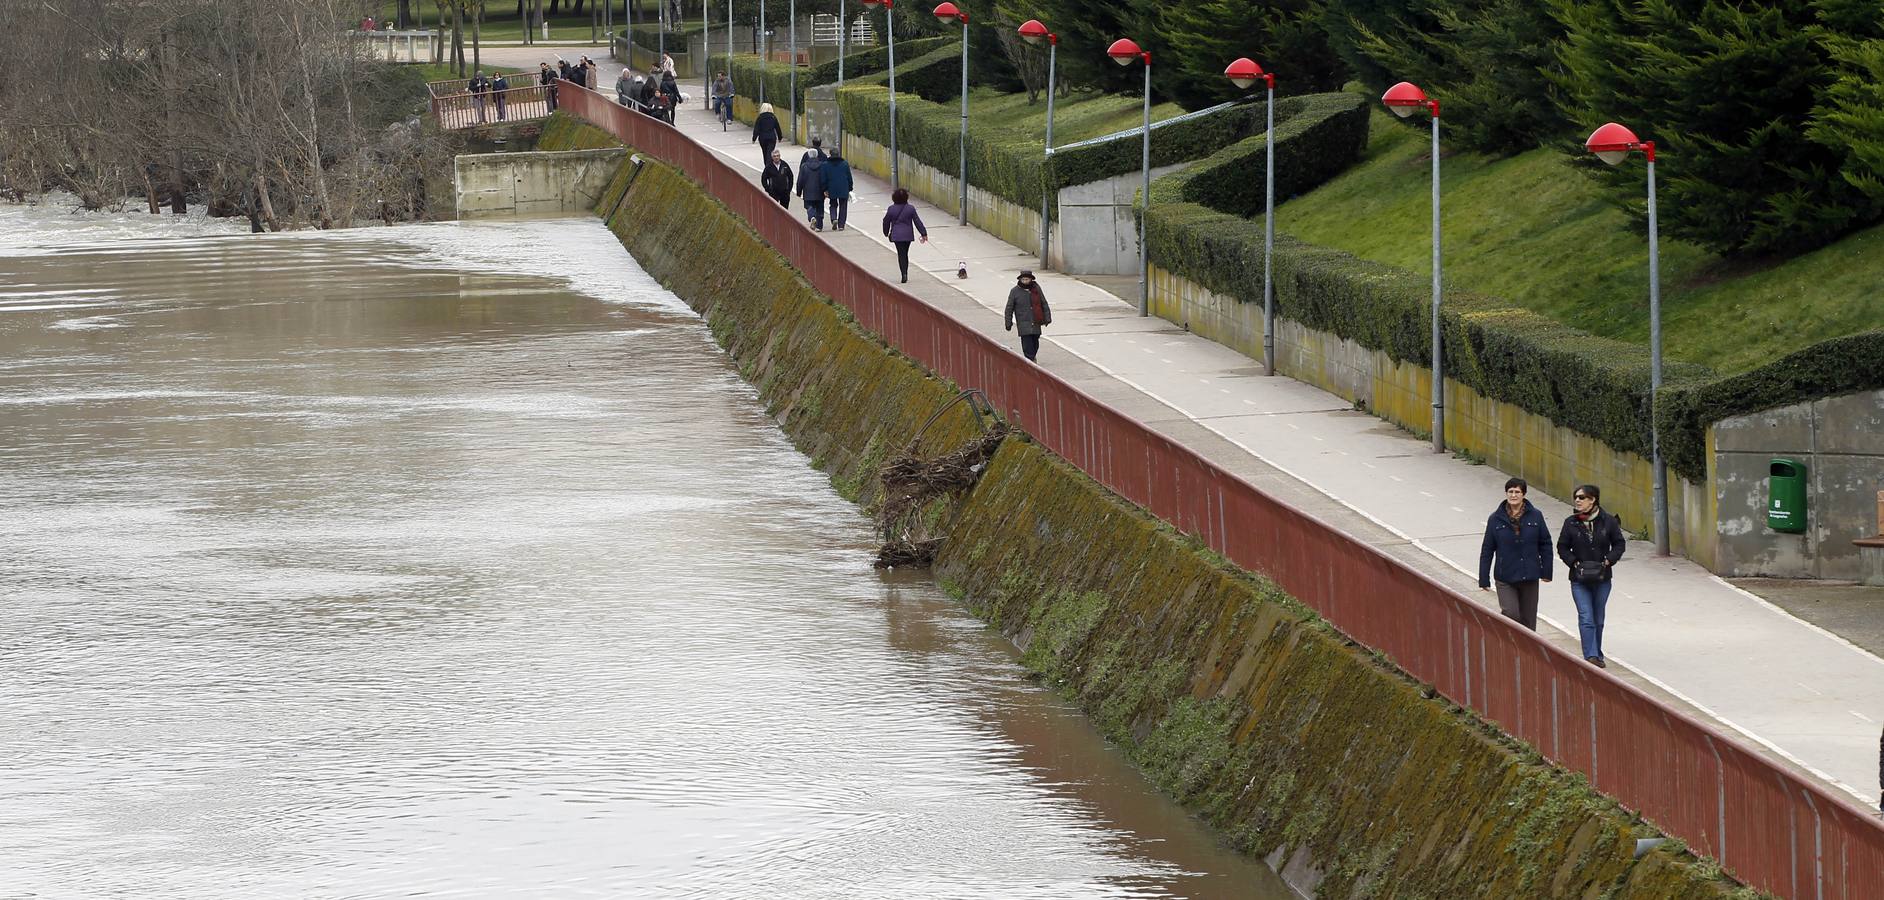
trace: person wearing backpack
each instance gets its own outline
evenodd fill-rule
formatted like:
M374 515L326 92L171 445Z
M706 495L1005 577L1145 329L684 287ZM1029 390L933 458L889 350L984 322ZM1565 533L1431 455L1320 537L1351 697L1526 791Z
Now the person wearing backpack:
M1552 581L1552 541L1543 514L1526 497L1529 485L1524 479L1512 477L1505 484L1505 498L1489 517L1479 559L1478 582L1481 590L1491 591L1495 580L1501 613L1535 632L1540 584Z
M1051 313L1041 288L1030 270L1022 270L1017 277L1017 283L1009 292L1004 317L1005 329L1012 331L1018 327L1023 355L1031 362L1036 362L1042 328L1051 323Z
M1600 668L1606 668L1602 639L1607 601L1612 587L1613 566L1624 557L1626 538L1618 519L1600 508L1600 491L1596 486L1585 484L1577 487L1573 493L1574 513L1563 522L1556 545L1559 558L1564 562L1571 582L1571 591L1577 610L1582 653L1586 661Z

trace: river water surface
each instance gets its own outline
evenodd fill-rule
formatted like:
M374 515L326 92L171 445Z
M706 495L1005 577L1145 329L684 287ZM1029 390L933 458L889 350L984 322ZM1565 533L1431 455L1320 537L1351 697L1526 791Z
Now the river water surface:
M221 225L0 206L0 866L0 897L1287 897L1267 868L1238 858L1151 788L1067 705L1027 681L1006 645L923 577L874 573L869 523L790 447L690 311L642 272L595 220L433 225L275 236L227 235Z

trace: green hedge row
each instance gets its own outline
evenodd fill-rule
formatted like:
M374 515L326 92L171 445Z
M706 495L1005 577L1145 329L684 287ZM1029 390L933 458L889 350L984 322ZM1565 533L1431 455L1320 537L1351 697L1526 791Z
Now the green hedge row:
M801 108L806 91L813 87L837 82L837 61L833 59L819 65L800 68L793 96L790 69L786 64L775 62L765 65L762 76L760 56L747 54L734 56L732 74L736 91L742 96L755 99L759 96L757 85L764 81L766 102L772 103L780 113ZM847 83L858 79L871 84L888 69L888 46L850 53L845 59L845 76ZM905 54L913 52L919 55L930 52L951 41L946 38L925 38L901 42L899 46L899 85L908 66Z
M1348 167L1363 153L1368 139L1370 105L1366 97L1349 92L1294 96L1279 100L1276 105L1275 170L1278 202L1313 189ZM1216 211L1243 216L1261 216L1265 206L1265 183L1261 176L1266 164L1266 143L1259 119L1255 133L1217 152L1201 162L1154 184L1154 196L1160 201L1198 202ZM1258 103L1250 115L1261 116L1264 108Z
M969 180L975 186L1031 209L1040 207L1043 189L1050 189L1056 201L1059 189L1137 171L1141 166L1141 145L1137 139L1120 139L1057 150L1048 163L1039 137L976 123L971 117L967 144ZM951 85L946 98L959 97L959 44L938 49L898 69L897 140L900 152L947 173L958 170L960 110L954 103L935 103L905 91L906 77L920 91L945 83ZM1198 159L1263 128L1261 105L1243 105L1155 129L1152 142L1152 164L1160 166ZM871 77L838 92L847 132L888 146L888 92L880 77Z
M1705 436L1709 425L1726 418L1807 401L1884 388L1884 331L1872 331L1826 340L1748 372L1712 379L1664 386L1662 411L1658 418L1664 456L1670 467L1694 481L1705 478L1706 457Z

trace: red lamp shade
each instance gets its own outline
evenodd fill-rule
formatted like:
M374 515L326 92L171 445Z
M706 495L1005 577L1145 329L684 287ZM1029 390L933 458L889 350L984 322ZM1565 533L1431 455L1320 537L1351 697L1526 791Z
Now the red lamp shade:
M1403 118L1408 116L1416 109L1429 103L1428 98L1421 89L1412 83L1403 81L1389 88L1382 97L1382 102L1396 115Z
M956 5L946 0L934 8L933 13L937 18L944 21L957 19L961 18L961 13Z
M885 0L861 0L867 6L875 6L883 3Z
M1028 43L1036 46L1049 38L1051 34L1047 28L1039 21L1030 19L1019 26L1018 31L1020 36Z
M1604 162L1611 165L1616 165L1623 161L1631 150L1642 146L1639 138L1630 129L1620 124L1611 122L1603 125L1594 131L1586 141L1586 148Z
M1139 59L1142 53L1140 47L1130 39L1122 38L1112 43L1108 48L1106 52L1115 62L1122 66L1126 66Z
M1252 60L1245 58L1239 58L1230 64L1225 70L1224 74L1239 88L1248 88L1258 80L1262 79L1264 74L1260 66Z

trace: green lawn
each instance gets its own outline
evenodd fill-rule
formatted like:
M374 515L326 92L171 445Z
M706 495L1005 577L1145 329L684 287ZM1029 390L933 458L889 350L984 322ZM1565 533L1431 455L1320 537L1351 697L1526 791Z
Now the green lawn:
M1648 340L1646 238L1600 195L1594 183L1553 150L1539 150L1499 161L1460 153L1442 156L1442 222L1447 286L1497 296L1596 334L1636 341ZM1830 247L1765 268L1728 263L1695 246L1661 240L1664 344L1670 356L1729 372L1745 370L1824 339L1877 327L1884 319L1884 225L1854 235ZM1324 186L1277 209L1278 228L1303 239L1418 272L1430 266L1430 143L1427 135L1376 110L1369 149L1360 164Z
M1056 146L1109 134L1138 126L1143 120L1142 100L1131 97L1106 94L1094 91L1074 91L1067 97L1055 99L1054 138ZM988 88L973 88L970 92L970 124L990 123L1014 133L1028 135L1044 143L1046 100L1044 93L1030 106L1025 93L1004 93ZM1184 110L1172 102L1153 105L1152 117L1155 122L1180 114Z

